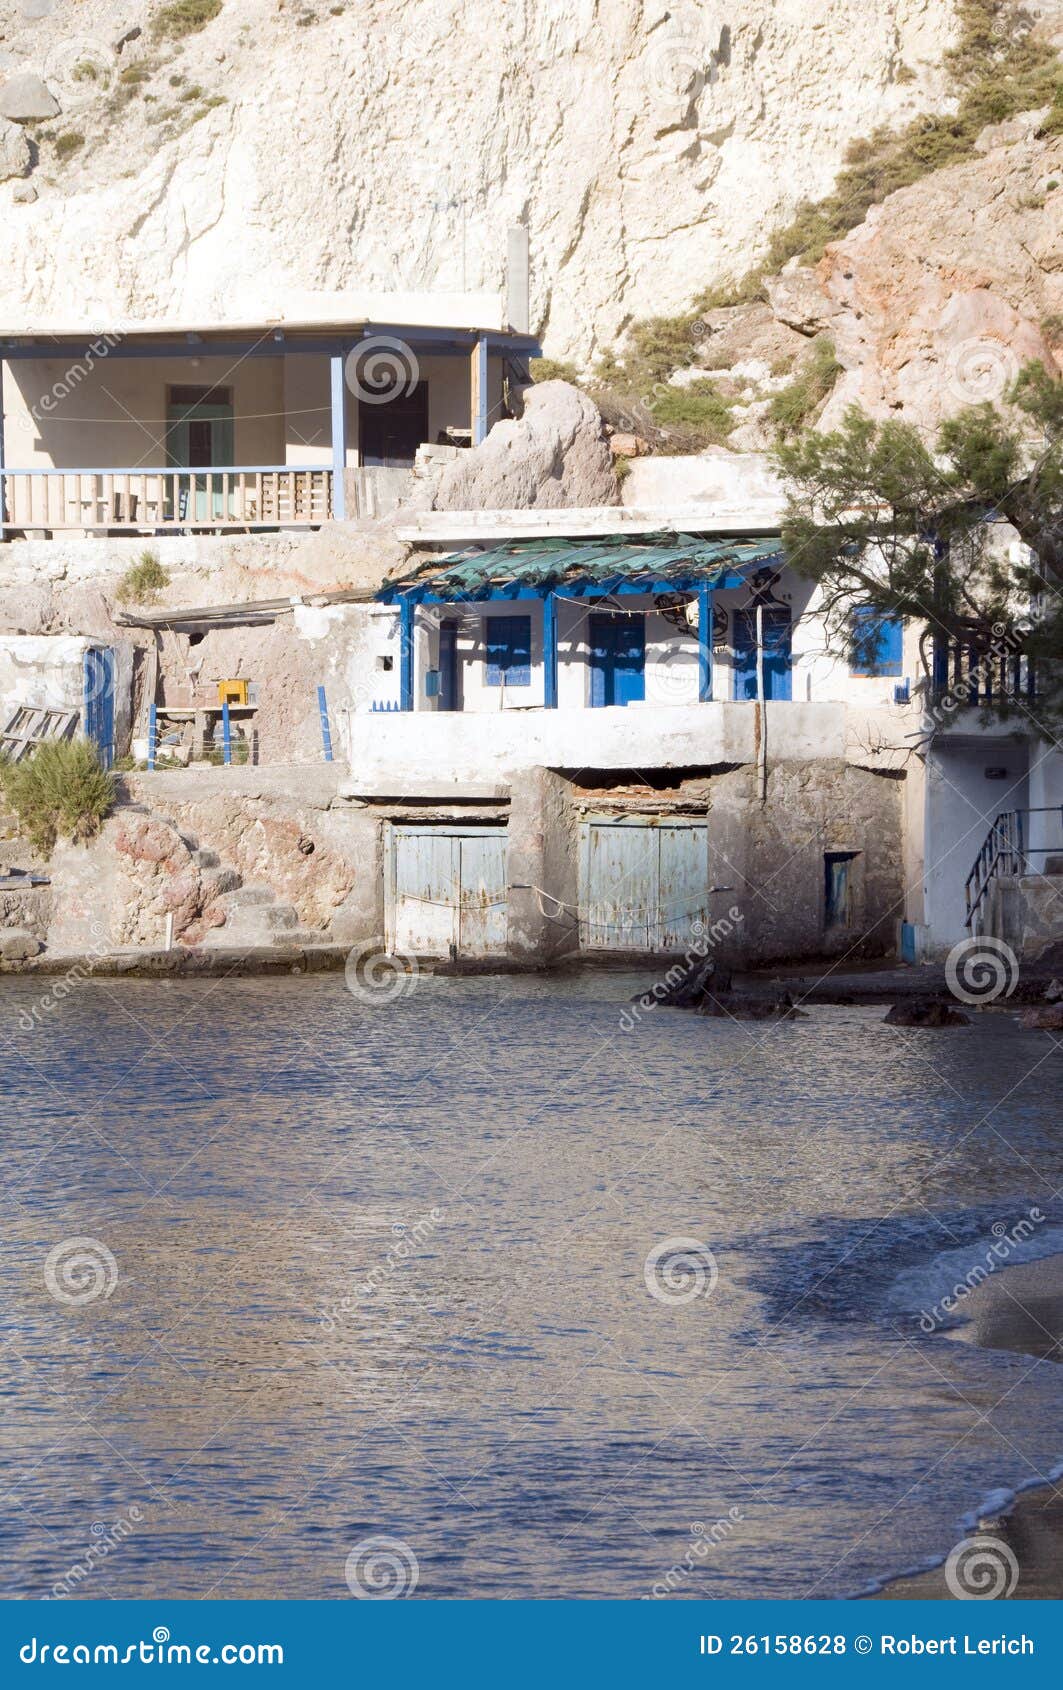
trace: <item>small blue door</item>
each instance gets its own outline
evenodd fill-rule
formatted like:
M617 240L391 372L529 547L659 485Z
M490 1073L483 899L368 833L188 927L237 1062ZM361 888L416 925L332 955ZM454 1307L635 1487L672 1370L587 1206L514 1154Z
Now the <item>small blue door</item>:
M89 648L84 652L83 669L84 680L82 725L84 734L96 747L102 766L110 769L114 760L114 696L115 654L111 648Z
M764 693L767 700L791 700L792 633L790 608L765 606L762 611L762 625L764 648ZM757 696L757 620L755 608L734 612L734 696L736 700L755 700Z
M591 707L621 706L645 699L645 620L642 614L591 614L588 619L588 636L591 670Z
M439 627L439 711L456 711L459 707L458 690L457 623L445 620Z

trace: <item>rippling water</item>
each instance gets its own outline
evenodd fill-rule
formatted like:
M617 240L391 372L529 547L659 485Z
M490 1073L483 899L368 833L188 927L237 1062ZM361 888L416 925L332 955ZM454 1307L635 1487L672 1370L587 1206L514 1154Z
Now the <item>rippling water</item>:
M989 1490L1044 1475L1061 1453L1059 1368L922 1332L916 1315L933 1291L1033 1209L1045 1250L1063 1214L1058 1055L1050 1039L994 1014L959 1032L885 1028L878 1009L820 1008L800 1023L732 1025L659 1009L623 1032L623 1004L641 979L607 973L562 981L421 979L396 1003L357 1002L341 978L85 983L24 1034L41 982L0 981L4 1101L0 1577L6 1595L348 1597L347 1554L369 1537L399 1539L419 1565L418 1597L832 1596L948 1548L962 1515ZM676 1237L707 1247L691 1264L645 1277L647 1253Z

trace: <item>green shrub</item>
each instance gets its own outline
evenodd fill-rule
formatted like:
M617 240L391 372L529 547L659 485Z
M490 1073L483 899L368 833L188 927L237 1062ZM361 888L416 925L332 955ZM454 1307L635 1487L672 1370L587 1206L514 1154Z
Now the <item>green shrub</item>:
M821 200L800 204L790 222L773 234L763 261L740 277L718 279L699 296L690 317L648 320L631 328L622 364L610 353L600 362L601 379L621 388L644 379L646 362L667 361L701 313L748 303L762 296L764 278L778 273L791 258L813 264L828 246L865 220L868 210L898 189L972 156L978 135L988 125L1046 105L1052 108L1038 132L1041 136L1063 133L1063 75L1055 49L1028 36L1022 13L1007 0L960 0L957 11L960 28L956 45L944 55L944 64L959 95L955 114L921 116L896 132L884 127L851 144L833 190ZM688 353L675 357L666 375L692 361Z
M529 368L533 383L539 383L554 380L561 380L579 386L580 377L575 365L570 362L548 358L530 360Z
M842 367L836 359L833 342L825 335L813 342L811 354L797 368L791 382L772 396L768 416L778 434L784 438L796 433L806 426L832 389Z
M175 0L156 13L152 21L152 32L158 38L177 40L199 32L218 16L222 9L222 0Z
M707 445L720 444L728 437L735 425L732 404L720 392L715 382L702 378L682 387L666 387L659 392L652 406L654 421L670 436L679 436L674 443L678 450L696 450Z
M62 160L68 158L78 151L84 144L85 137L82 133L75 131L65 131L55 136L54 147L56 157Z
M146 549L141 554L138 560L126 570L119 583L115 599L120 603L149 603L154 601L160 591L170 584L170 576L152 550Z
M86 738L69 741L44 741L22 762L0 762L0 780L5 800L18 819L20 829L41 854L49 854L60 836L78 840L92 838L114 805L116 794L114 776L102 768L95 748Z

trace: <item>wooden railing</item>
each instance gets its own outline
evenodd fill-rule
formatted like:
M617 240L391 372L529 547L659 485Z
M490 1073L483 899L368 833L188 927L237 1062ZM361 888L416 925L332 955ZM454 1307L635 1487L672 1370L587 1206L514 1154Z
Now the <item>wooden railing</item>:
M156 531L165 529L268 528L293 525L317 527L332 516L332 475L330 469L287 466L255 466L206 469L0 470L0 512L3 529Z

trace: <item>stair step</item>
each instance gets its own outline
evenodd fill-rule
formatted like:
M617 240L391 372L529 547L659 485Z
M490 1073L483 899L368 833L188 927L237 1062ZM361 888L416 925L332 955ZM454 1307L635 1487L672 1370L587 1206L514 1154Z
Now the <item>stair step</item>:
M241 878L237 870L227 866L220 866L213 868L208 868L202 876L202 883L207 900L213 902L225 895L237 890L241 887Z
M298 913L293 905L283 904L276 904L269 906L265 906L262 910L266 927L273 930L288 929L295 929L298 925L299 920Z
M266 886L241 884L240 886L225 894L221 901L224 908L235 910L270 905L276 903L276 895L272 889Z

